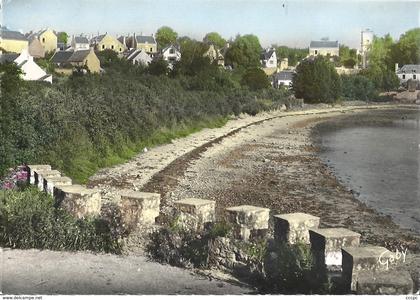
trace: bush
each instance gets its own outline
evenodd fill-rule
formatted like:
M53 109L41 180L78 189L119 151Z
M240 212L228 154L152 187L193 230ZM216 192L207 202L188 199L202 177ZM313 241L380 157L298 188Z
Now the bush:
M2 90L0 105L0 175L9 167L22 164L43 163L49 164L70 176L76 182L83 183L100 168L124 162L145 147L151 147L208 127L222 126L229 115L246 112L254 114L264 109L273 109L286 101L287 94L269 89L254 91L241 87L235 75L222 69L212 67L191 77L184 74L175 77L153 76L139 66L134 66L123 60L114 61L113 55L108 56L106 52L103 59L108 59L109 66L102 75L71 76L51 85L38 82L24 82L19 79L19 70L12 65L0 65L0 70L5 72L1 85ZM166 73L166 65L162 70L153 74Z
M311 59L307 59L301 62L296 69L296 74L293 79L293 83L292 88L297 98L301 98L310 103L331 103L339 99L341 92L341 80L335 69L333 64L321 56Z
M242 84L249 87L252 90L259 90L268 88L270 85L269 81L266 74L265 75L264 71L259 68L254 68L247 70L242 79Z
M372 81L366 77L361 75L342 75L341 77L342 83L342 87L343 97L347 99L354 100L358 100L367 101L372 100L377 97L377 93L374 85Z
M323 280L315 269L314 263L311 251L309 246L304 244L299 244L291 245L283 243L275 246L273 250L277 255L276 260L266 267L267 275L265 290L271 293L275 292L285 294L308 294L325 292L324 287L321 283Z
M102 252L120 253L121 249L118 239L120 237L111 235L109 225L101 219L94 218L80 219L76 219L60 208L55 208L53 199L48 195L39 191L35 188L28 188L23 191L9 190L4 190L0 199L0 245L3 247L20 248L22 249L31 248L57 250L88 250Z

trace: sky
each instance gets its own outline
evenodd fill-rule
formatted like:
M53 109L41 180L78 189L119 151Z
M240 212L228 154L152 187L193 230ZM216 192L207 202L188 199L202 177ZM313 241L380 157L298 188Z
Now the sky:
M324 1L310 0L2 0L2 24L14 30L25 32L49 27L58 31L65 31L70 34L86 34L109 33L114 35L127 34L151 34L164 25L170 26L181 36L185 35L201 40L206 33L214 31L219 32L224 38L228 39L239 34L254 34L258 36L262 45L266 47L272 44L285 45L293 47L308 47L310 41L326 37L359 49L361 29L370 28L376 35L381 36L389 33L396 39L407 30L420 26L420 1L389 1L337 0Z

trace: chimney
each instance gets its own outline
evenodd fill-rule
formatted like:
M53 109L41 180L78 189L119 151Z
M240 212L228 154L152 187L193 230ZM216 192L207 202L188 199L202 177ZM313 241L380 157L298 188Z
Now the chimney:
M133 37L132 44L132 48L136 49L137 48L136 45L137 47L136 39L136 35L134 32Z
M399 68L399 64L397 63L395 63L395 72L397 72Z

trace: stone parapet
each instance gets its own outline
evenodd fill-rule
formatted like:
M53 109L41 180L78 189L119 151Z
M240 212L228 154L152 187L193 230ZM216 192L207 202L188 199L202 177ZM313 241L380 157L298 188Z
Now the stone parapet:
M61 173L59 171L55 170L35 170L35 176L37 179L35 180L39 183L37 185L39 190L41 191L45 191L46 189L46 184L44 180L45 179L51 178L54 177L60 177L61 175Z
M359 295L405 295L412 294L414 285L411 277L409 272L405 271L390 270L385 272L365 271L359 272L356 287L356 293Z
M27 165L28 173L28 179L29 183L34 185L38 185L37 176L35 172L36 171L42 171L42 170L46 171L51 170L51 166L49 165Z
M176 210L175 215L179 223L183 224L183 226L189 229L200 230L204 229L205 226L211 223L215 222L215 211L216 203L215 201L193 198L188 198L181 200L174 202L174 206Z
M366 246L362 247L342 247L342 268L344 284L347 289L352 291L356 291L357 284L359 273L362 271L373 271L380 272L387 271L394 268L400 264L405 260L402 256L398 257L386 248L378 246Z
M242 240L246 241L255 237L260 237L266 234L268 230L269 212L271 211L267 208L257 207L254 206L244 205L241 206L226 208L226 221L233 225L233 231L234 237Z
M338 266L342 266L342 254L341 247L358 247L360 244L360 234L344 228L314 228L309 230L311 248L317 263L320 267Z
M148 193L129 190L121 190L119 193L121 199L118 205L121 212L122 220L124 226L127 230L131 231L139 225L151 225L155 224L155 219L159 216L160 208L160 194L154 193Z
M309 230L319 228L320 218L315 216L303 213L291 213L287 214L274 215L274 237L276 241L285 242L292 244L300 243L310 244L309 234Z
M58 177L54 177L44 178L44 191L51 195L54 195L54 190L55 186L65 186L72 185L72 182L71 178L64 176L56 176Z
M55 186L54 191L54 197L56 201L56 205L66 209L69 213L78 218L83 218L88 216L92 216L99 215L101 210L101 195L98 189L90 189L80 185L62 185L60 186Z

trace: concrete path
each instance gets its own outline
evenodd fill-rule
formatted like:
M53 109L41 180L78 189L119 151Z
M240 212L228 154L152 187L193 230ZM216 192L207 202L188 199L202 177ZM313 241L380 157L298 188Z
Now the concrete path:
M111 294L139 294L143 295L160 294L247 294L253 292L250 289L213 279L197 275L187 270L160 264L150 261L145 257L122 256L103 254L93 254L81 252L76 253L33 250L13 250L0 248L0 294L98 294L102 295Z

